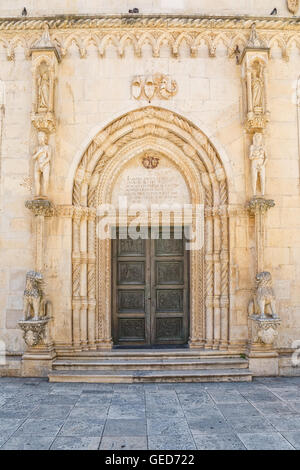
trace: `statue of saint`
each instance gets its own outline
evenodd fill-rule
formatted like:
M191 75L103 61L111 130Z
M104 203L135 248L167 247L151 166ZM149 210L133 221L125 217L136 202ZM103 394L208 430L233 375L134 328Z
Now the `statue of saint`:
M267 158L264 144L263 143L263 137L261 133L255 133L253 137L253 143L250 148L250 154L249 156L251 163L252 191L254 196L257 194L257 184L258 176L260 180L261 194L264 195L265 193L265 167L267 160Z
M49 100L50 88L49 77L47 72L42 72L39 77L38 80L38 109L44 111L49 109Z
M41 186L43 190L44 196L47 194L49 183L50 170L51 152L51 147L47 144L46 140L46 136L45 132L40 131L38 134L38 142L39 146L36 152L32 157L34 161L34 170L35 192L37 197L42 195L41 190Z
M262 113L263 111L264 86L263 72L261 64L257 64L252 74L252 95L253 107L254 113Z

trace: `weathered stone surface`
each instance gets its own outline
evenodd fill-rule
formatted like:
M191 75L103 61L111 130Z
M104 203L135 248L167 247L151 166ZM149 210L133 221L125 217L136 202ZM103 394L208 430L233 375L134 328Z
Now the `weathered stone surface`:
M101 204L119 205L119 197L127 196L129 202L150 204L161 202L204 205L204 246L189 253L189 333L191 350L204 348L208 355L218 350L250 355L250 368L255 375L297 375L300 367L291 362L294 341L300 338L300 251L299 148L299 87L295 80L298 75L299 25L292 15L297 15L299 2L277 1L277 15L269 15L275 6L273 1L253 2L228 0L220 2L186 0L137 2L138 14L128 12L131 2L95 1L70 6L70 1L29 2L27 16L8 0L2 0L0 10L0 39L5 45L0 61L1 72L0 91L0 222L1 226L0 319L1 343L9 353L0 373L45 377L52 368L54 357L66 351L74 358L86 351L108 350L112 348L112 288L111 243L96 237L98 222L97 207ZM18 363L11 354L23 354L25 347L21 332L15 326L22 303L22 277L30 268L42 273L52 316L47 343L32 331L24 336L31 348ZM247 307L256 274L267 271L272 277L277 314L282 322L277 328L258 331L259 345L251 347ZM168 412L179 417L181 413L176 406ZM91 406L94 400L89 398L79 406ZM127 416L124 408L115 411ZM193 216L185 224L192 226Z

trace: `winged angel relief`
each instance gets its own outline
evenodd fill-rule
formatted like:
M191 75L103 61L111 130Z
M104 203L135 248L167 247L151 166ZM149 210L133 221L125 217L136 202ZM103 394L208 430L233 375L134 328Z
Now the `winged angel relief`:
M144 78L140 76L136 76L133 80L132 85L132 95L136 100L145 99L150 102L151 102L154 97L161 99L167 100L176 95L178 88L176 80L171 80L168 76L161 74L157 74Z

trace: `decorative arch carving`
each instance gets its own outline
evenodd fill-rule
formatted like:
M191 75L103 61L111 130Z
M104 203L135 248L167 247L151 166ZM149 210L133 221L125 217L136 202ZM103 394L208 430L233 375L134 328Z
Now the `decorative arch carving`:
M125 163L133 156L145 149L162 153L178 167L188 186L193 204L204 204L205 212L205 243L201 250L190 252L190 347L196 348L203 347L217 349L227 349L229 342L229 237L228 185L226 174L223 164L215 148L204 133L189 121L172 111L150 106L123 115L108 125L96 135L84 153L76 171L73 188L73 248L72 252L73 272L73 345L75 349L111 348L111 315L110 311L111 295L111 249L110 240L96 240L96 209L98 204L110 202L112 182Z

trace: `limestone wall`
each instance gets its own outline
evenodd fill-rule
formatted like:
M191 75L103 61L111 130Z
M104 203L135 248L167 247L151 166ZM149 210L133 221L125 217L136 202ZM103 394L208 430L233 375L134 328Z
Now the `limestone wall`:
M134 109L147 105L147 101L137 101L132 97L131 83L134 76L162 73L177 81L178 93L169 101L154 99L151 104L172 110L190 120L209 136L224 161L228 161L229 195L230 203L241 208L230 224L231 276L231 339L242 344L247 340L247 306L254 282L255 271L254 256L254 223L243 208L251 196L249 152L250 141L242 124L242 94L241 69L234 57L230 58L224 45L217 45L215 57L209 57L207 46L199 47L198 57L192 58L187 47L183 44L178 58L172 56L168 46L162 46L159 57L153 57L151 46L143 46L142 57L136 57L131 46L127 47L124 57L120 58L114 45L110 44L101 58L93 45L88 46L86 57L80 58L77 45L70 46L59 67L56 95L57 132L49 141L55 150L53 157L49 197L57 204L72 204L72 183L76 168L86 147L96 133L115 118ZM265 268L272 272L278 305L278 312L282 319L279 348L290 348L293 340L300 339L300 224L299 163L296 90L299 73L299 50L292 45L289 61L285 61L278 46L273 45L268 69L268 89L271 118L265 136L269 160L267 166L266 197L275 200L277 206L267 213L266 251ZM30 117L32 98L31 61L25 58L23 47L17 47L14 60L8 62L5 48L0 46L0 78L5 84L5 106L3 121L1 157L0 296L0 335L7 343L8 351L22 351L24 346L20 331L15 327L22 314L22 296L26 271L34 265L32 215L23 205L31 196L32 163L30 157L36 146L36 133L31 126ZM55 218L47 223L46 265L47 269L47 293L52 302L55 319L55 336L58 342L68 341L71 304L71 220ZM220 13L229 14L246 12L248 4L264 4L252 13L266 14L275 2L223 1ZM184 4L186 14L196 12L195 2L135 2L134 6L144 3L148 10L176 12L170 6ZM58 6L68 13L75 3L79 12L83 12L83 2L56 2ZM46 2L40 2L36 14L53 14L55 2L46 7ZM11 2L1 1L1 16L16 14L10 7ZM100 9L99 2L91 2L98 7L97 12L115 12L117 2L109 1L111 10ZM283 15L287 14L284 1L277 2ZM203 14L210 3L203 2ZM33 2L27 1L28 11ZM216 13L212 5L209 13ZM84 11L91 12L89 4Z

